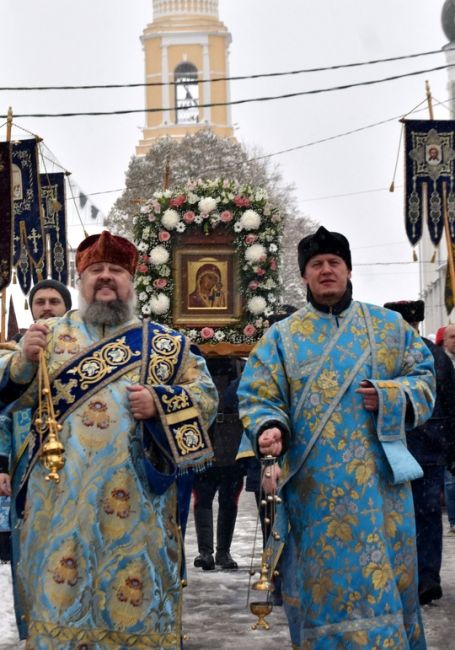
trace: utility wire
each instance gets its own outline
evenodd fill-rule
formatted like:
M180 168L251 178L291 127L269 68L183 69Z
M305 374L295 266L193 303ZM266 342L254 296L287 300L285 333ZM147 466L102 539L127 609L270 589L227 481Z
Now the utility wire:
M278 72L231 76L217 77L210 79L193 79L200 84L229 81L248 80L264 78L271 78L344 69L373 65L383 63L400 61L437 54L441 54L447 51L451 51L451 47L447 50L436 50L406 55L345 64ZM81 90L104 89L136 88L139 87L158 87L167 86L180 85L184 82L178 81L158 82L148 82L121 84L99 84L48 86L4 86L0 87L0 91L37 91L60 90Z
M455 63L422 70L377 79L325 88L303 91L272 96L268 96L236 100L224 102L212 102L197 105L200 108L208 108L237 105L259 102L265 102L326 93L330 92L374 85L387 82L420 75L444 70L455 67ZM93 117L113 115L119 115L143 113L155 113L173 110L186 110L187 107L175 107L130 109L110 111L77 112L65 113L46 113L18 114L13 117L17 118L27 118L72 117L80 116L87 117ZM2 114L0 119L6 119L8 115Z

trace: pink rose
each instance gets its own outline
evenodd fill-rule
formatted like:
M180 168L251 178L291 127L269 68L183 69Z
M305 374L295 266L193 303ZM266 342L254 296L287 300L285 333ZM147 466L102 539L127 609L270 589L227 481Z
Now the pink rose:
M196 215L195 214L193 211L188 211L183 214L183 221L187 224L191 224L194 220Z
M206 327L202 328L200 333L202 338L206 340L209 339L211 339L214 335L214 330L210 327Z
M168 281L164 278L158 278L153 281L153 285L155 288L162 289L167 286Z
M265 269L259 267L258 269L257 267L256 274L259 276L264 276L266 273Z
M234 199L234 202L237 207L249 207L251 204L250 200L246 198L240 196L236 196Z
M248 286L250 289L254 290L258 288L259 284L257 281L254 280L250 282Z
M275 259L273 258L272 258L269 265L271 270L273 271L276 270L277 266L277 263Z
M148 269L147 265L143 264L139 264L136 268L138 272L143 273L147 273L149 269Z
M249 234L245 236L244 240L247 245L251 245L252 244L258 239L257 235L251 234Z
M167 231L161 230L158 235L158 238L160 242L165 242L169 240L171 236L169 232Z
M254 336L256 332L256 328L251 324L247 324L244 328L243 330L243 334L248 337Z
M226 210L220 213L220 220L225 223L227 223L231 221L233 219L233 215L232 214L229 210Z
M173 207L179 208L180 206L186 202L186 195L182 194L176 197L171 199L170 202L170 206Z

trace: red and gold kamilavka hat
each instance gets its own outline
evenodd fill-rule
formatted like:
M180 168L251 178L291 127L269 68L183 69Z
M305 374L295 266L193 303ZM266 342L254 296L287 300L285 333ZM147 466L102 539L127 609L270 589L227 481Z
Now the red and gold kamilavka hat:
M120 236L113 235L109 232L105 230L100 234L92 235L88 237L79 244L76 253L76 268L79 274L80 274L89 266L95 263L105 262L118 265L125 269L132 275L134 275L138 259L138 251L134 244L125 238Z

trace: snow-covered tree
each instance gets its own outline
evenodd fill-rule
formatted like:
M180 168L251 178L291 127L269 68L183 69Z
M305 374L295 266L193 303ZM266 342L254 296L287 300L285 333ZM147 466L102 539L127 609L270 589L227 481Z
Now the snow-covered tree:
M235 140L218 137L208 129L203 129L192 135L186 135L183 139L177 140L167 137L158 139L144 157L132 157L126 176L126 188L108 215L106 225L118 234L132 238L133 218L138 212L140 205L164 187L175 189L182 187L188 180L196 179L211 180L218 178L234 180L243 185L247 184L267 191L270 203L280 211L285 223L283 239L281 243L282 256L280 277L282 284L282 303L301 305L304 298L297 262L296 242L316 227L310 219L299 212L293 185L286 184L278 165L271 164L270 159L258 151L249 151Z

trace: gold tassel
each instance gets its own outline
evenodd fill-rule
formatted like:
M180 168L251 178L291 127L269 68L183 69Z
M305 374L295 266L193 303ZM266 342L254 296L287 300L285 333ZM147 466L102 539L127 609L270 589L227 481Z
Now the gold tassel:
M413 249L413 254L412 259L413 257L413 262L417 262L418 261L418 257L415 249Z
M16 272L14 269L12 279L12 284L17 284L17 279Z
M27 310L29 309L27 299L25 299L24 305L24 309Z
M436 249L434 249L433 254L430 260L431 263L435 263L436 259Z
M389 192L393 193L395 188L394 182L393 180L389 188Z

